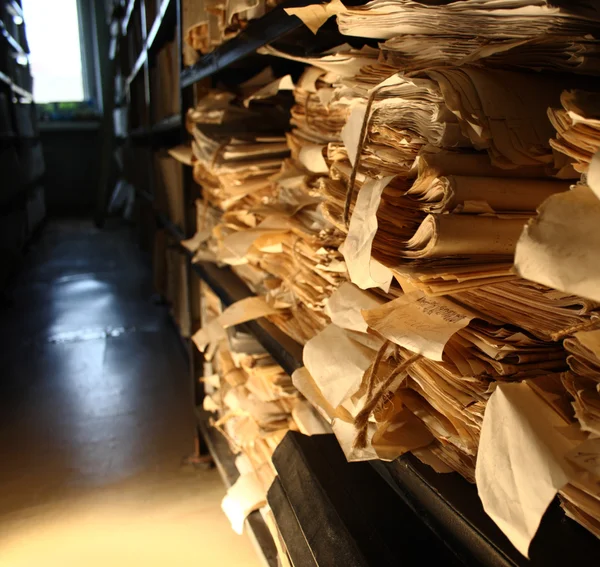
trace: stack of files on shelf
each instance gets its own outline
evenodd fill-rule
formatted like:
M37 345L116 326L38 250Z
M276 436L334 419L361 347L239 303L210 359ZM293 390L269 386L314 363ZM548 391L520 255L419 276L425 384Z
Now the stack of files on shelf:
M271 531L274 540L278 544L280 536L266 504L266 494L276 475L271 460L273 452L286 433L291 429L311 434L327 432L329 429L312 407L298 395L289 376L264 350L254 337L234 325L243 318L241 311L261 301L257 298L248 298L222 310L219 298L202 281L200 286L201 306L200 312L202 329L193 336L193 342L206 352L202 380L205 395L201 411L214 413L208 421L227 444L231 454L235 456L235 466L240 475L230 487L222 503L222 507L236 532L241 533L246 519L254 512L260 511ZM286 553L279 550L280 556Z
M188 113L188 129L193 136L191 163L193 167L195 180L202 185L205 199L194 242L207 248L206 253L212 253L212 259L229 265L258 294L264 296L278 310L269 317L296 341L304 343L328 323L324 309L324 298L344 279L345 268L337 248L341 241L340 234L323 216L319 207L321 200L315 188L316 177L303 160L302 151L295 147L290 151L290 143L284 134L288 125L292 83L289 76L274 78L268 69L241 86L242 95L219 91L209 91ZM217 226L210 224L215 209L223 214ZM197 259L209 259L209 255L202 256L197 248L195 252ZM314 143L307 146L309 156Z
M432 562L501 565L545 564L594 554L594 534L600 534L598 457L599 383L596 329L600 320L597 263L600 180L598 93L584 75L599 75L598 15L578 2L560 9L540 0L467 0L434 7L409 0L375 0L355 9L335 1L323 8L291 11L313 26L315 12L336 16L342 33L386 40L379 48L342 46L320 57L297 57L267 46L261 52L309 64L294 86L288 78L259 75L233 92L203 90L186 120L193 144L186 158L204 192L197 205L198 233L185 244L198 262L227 263L258 297L259 312L304 346L303 367L292 374L292 383L330 424L342 450L289 432L274 453L270 459L292 411L281 399L254 422L263 435L272 425L277 431L257 474L262 488L273 480L268 499L280 529L273 537L294 564L391 564L399 559L381 536L390 526L375 524L379 511L339 480L355 473L332 474L334 453L354 461L383 459L374 467L396 487L414 532L400 547L410 559L415 541L433 555L439 549L422 543L414 511L452 551L452 558L418 557ZM208 358L220 358L219 385L241 375L243 396L223 405L218 395L206 399L212 409L252 413L247 402L271 390L262 379L246 388L249 372L217 343L226 340L248 350L252 341L204 322L195 341ZM189 32L188 41L205 52L211 49L244 20L227 17L221 6ZM195 270L218 281L219 267L198 263ZM366 532L379 546L357 550L358 534ZM320 460L311 461L305 443L318 444ZM209 19L220 19L216 36L210 30ZM295 97L288 128L289 89ZM557 501L568 515L591 533L562 516ZM319 497L305 497L309 485ZM328 519L319 524L316 508ZM368 470L361 462L351 470Z
M160 210L165 213L170 220L172 222L180 228L184 227L185 215L183 179L183 172L180 163L175 159L162 150L154 153L153 157L154 163L154 175L155 185L154 189L156 206Z
M203 4L190 0L183 0L182 8L184 40L186 44L194 50L204 54L211 51L226 41L234 37L247 26L249 21L260 17L281 2L277 0L245 0L241 2L233 0L223 2L212 0L206 0ZM183 62L189 64L193 63L195 58L188 52Z
M293 375L295 386L327 416L348 460L393 459L410 451L441 474L456 471L477 485L485 509L524 556L548 504L558 494L568 515L598 535L598 472L582 457L588 449L596 456L599 450L588 428L599 398L595 383L578 399L581 383L563 373L568 369L563 339L578 331L595 330L599 319L598 275L594 258L599 208L594 152L598 144L596 92L583 94L581 74L597 74L598 40L587 34L597 27L599 19L549 7L542 2L507 2L496 12L497 3L469 0L439 7L407 2L372 2L360 9L339 9L338 20L344 32L384 38L399 34L386 52L396 54L383 60L369 48L359 50L344 46L321 57L293 57L269 48L263 51L312 64L296 85L289 142L292 158L301 162L302 151L313 144L311 165L325 218L346 237L341 247L351 283L336 288L324 308L331 322L305 343L304 368ZM485 45L468 45L457 23L470 10L472 19L480 18ZM418 50L410 33L441 41L450 28L457 51ZM563 40L573 47L574 58L561 56ZM570 75L527 71L528 67L550 71L575 71ZM587 171L587 186L570 187ZM527 500L532 493L541 495L535 506ZM386 24L399 26L384 36ZM411 74L401 69L409 60Z
M430 36L445 36L460 44L460 38L467 37L472 43L483 45L483 39L489 40L492 54L496 45L509 38L515 40L534 40L554 36L560 39L573 37L575 42L587 39L586 35L597 31L598 13L593 6L585 2L561 3L561 8L550 4L560 4L539 0L509 0L505 2L497 2L486 0L469 0L438 5L430 5L409 0L373 0L362 6L337 9L340 31L347 35L376 38L391 38L397 36L415 36L423 40ZM464 26L466 20L473 28ZM449 50L450 57L454 54Z

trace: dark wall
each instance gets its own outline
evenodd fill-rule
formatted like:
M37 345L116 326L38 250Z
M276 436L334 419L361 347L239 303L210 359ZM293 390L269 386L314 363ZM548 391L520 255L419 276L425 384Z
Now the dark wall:
M98 123L86 124L52 124L40 126L46 170L45 184L47 210L49 215L55 216L74 215L92 215L94 211L100 171L100 131Z

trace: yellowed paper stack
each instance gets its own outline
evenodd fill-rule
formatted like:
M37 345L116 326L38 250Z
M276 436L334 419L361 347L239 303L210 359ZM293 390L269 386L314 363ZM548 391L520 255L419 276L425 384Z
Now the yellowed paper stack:
M219 299L203 284L201 288L201 330L192 338L200 348L205 336L211 345L203 349L206 354L203 382L206 393L203 403L205 410L215 414L213 424L226 439L232 452L237 455L236 465L241 475L223 500L222 507L237 532L242 533L245 518L249 513L266 505L266 493L276 474L271 459L273 452L287 431L293 429L309 435L329 432L327 425L313 408L299 395L290 378L262 348L252 336L239 331L235 325L268 312L268 306L257 298L249 298L222 310Z
M561 36L583 35L593 32L599 19L590 10L578 12L576 5L573 9L551 6L550 2L533 0L510 0L500 3L487 0L468 0L440 5L428 5L409 0L373 0L361 6L349 7L337 13L338 23L341 33L349 35L385 39L403 35L448 36L452 37L471 36L475 30L478 37L495 40L506 36L523 39L527 39L547 34ZM465 21L469 21L470 26L464 26Z
M194 0L184 0L182 8L183 18L184 40L189 47L204 54L211 51L226 41L234 37L247 27L249 21L259 17L276 6L280 2L276 0L225 0L205 0L201 3ZM187 58L188 64L192 64L195 59L190 54Z
M508 65L519 56L524 66L592 72L595 43L572 38L590 22L539 4L519 11L515 2L500 14L489 3L470 1L439 7L406 2L373 2L365 7L338 12L339 23L351 21L362 34L380 6L384 15L372 27L374 35L389 26L415 26L415 34L438 36L436 30L456 30L455 51L436 60L435 46L452 44L448 36L419 51L416 40L402 52L410 36L402 34L390 41L386 58L377 60L370 51L341 47L330 54L305 59L265 50L311 64L296 87L290 146L295 160L310 143L323 214L346 238L341 248L351 281L342 285L328 299L326 313L332 322L305 345L304 367L293 375L294 384L328 419L348 460L393 459L409 450L440 473L455 470L474 483L477 477L484 507L524 555L550 501L559 493L568 515L597 532L597 469L583 473L567 452L589 450L598 457L598 446L588 444L589 424L595 425L597 389L568 369L563 340L578 330L594 329L598 319L597 297L580 286L597 287L589 257L573 255L571 265L558 247L546 265L564 267L580 287L561 286L551 279L528 281L513 271L514 254L524 226L540 211L539 222L576 223L564 205L581 194L569 189L576 172L556 156L555 131L546 111L564 104L568 78L471 64L492 57L492 64ZM513 448L529 456L532 469L551 477L534 503L519 500L521 471L507 471L504 489L518 508L504 509L490 476L495 456ZM478 9L484 29L524 41L463 38L456 18L444 27L435 16L463 14ZM570 105L563 140L580 149L593 138L594 111L580 109L576 119ZM516 420L527 432L524 446L514 446L516 426L506 435L495 423L528 406L549 406L536 420L527 415ZM597 249L591 224L580 223L581 238L569 248ZM591 219L595 210L592 186L577 205ZM568 61L559 46L568 44L582 56ZM544 216L544 204L555 200L555 214ZM528 447L543 443L546 448L535 454ZM554 437L552 427L563 426L566 432ZM548 31L559 32L559 40L547 37ZM420 15L411 21L405 7ZM434 15L416 31L424 15ZM548 246L566 238L557 236Z
M260 51L308 64L295 87L286 79L261 76L240 87L242 95L210 90L187 115L192 138L194 175L216 220L200 229L196 241L244 278L256 294L208 320L192 339L217 368L213 389L206 403L221 414L217 423L236 450L246 453L259 483L273 478L268 456L286 428L311 429L325 419L349 460L394 459L409 451L439 472L457 471L477 486L486 511L525 556L548 504L558 494L568 515L599 535L600 381L597 337L600 309L597 226L600 219L600 157L595 157L599 118L593 96L573 88L580 81L558 74L530 72L524 68L597 73L597 41L584 35L599 23L592 17L538 2L474 0L431 6L406 0L374 0L361 7L346 8L338 1L319 7L290 9L313 29L335 13L343 33L388 39L381 50L341 46L319 57L297 57L266 47ZM233 326L256 317L267 317L304 345L303 366L289 380L265 353L238 336L246 350L234 348ZM289 124L277 102L293 88L294 103ZM581 171L587 176L573 187Z
M600 105L598 101L598 93L578 90L572 90L561 93L561 108L548 108L548 115L556 131L556 137L550 140L550 144L556 151L569 157L573 163L574 169L581 173L586 172L594 154L600 149Z
M231 93L211 91L188 113L188 128L193 137L191 163L194 169L194 178L203 188L205 217L198 213L198 234L186 242L199 260L211 259L230 266L257 293L266 296L270 304L279 308L268 317L300 343L304 343L327 325L328 319L324 312L325 300L338 285L346 279L346 270L342 255L337 250L344 237L324 216L321 209L322 198L317 189L318 179L328 171L320 148L303 137L286 139L278 133L288 126L288 116L282 126L282 102L293 85L289 77L274 79L265 72L244 85L242 104ZM214 218L213 211L223 211L218 225L207 223L204 217Z

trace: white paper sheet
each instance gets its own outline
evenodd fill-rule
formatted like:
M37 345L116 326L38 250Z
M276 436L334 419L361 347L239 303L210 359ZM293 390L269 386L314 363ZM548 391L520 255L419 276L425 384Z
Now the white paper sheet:
M377 307L381 304L381 300L360 289L350 282L346 282L336 289L327 301L325 309L325 313L329 316L332 322L341 328L366 333L368 326L363 317L362 310L367 310Z
M247 297L232 304L228 307L219 315L218 320L222 327L226 328L247 322L252 320L279 312L280 310L268 304L264 297L258 296L254 297Z
M221 503L221 507L231 523L233 530L238 534L242 536L245 519L251 512L258 509L266 503L266 495L258 477L255 473L249 473L240 476L233 486L230 487Z
M381 200L381 196L385 188L394 177L388 176L380 179L370 180L363 184L357 198L350 222L349 231L346 239L339 249L344 257L352 283L363 289L378 287L387 293L390 287L393 276L392 272L385 266L371 257L372 244L376 234L378 226L376 214Z
M564 464L564 455L571 449L567 439L559 433L559 428L566 425L554 411L525 383L499 384L487 404L482 428L476 467L476 481L479 494L486 511L520 552L527 557L530 543L548 506L558 492L568 481L568 469Z
M299 160L310 172L317 173L324 173L326 174L330 171L323 156L323 151L324 145L310 144L304 144L301 148L298 156Z
M362 381L363 374L370 364L376 353L351 339L348 333L335 325L331 324L304 345L303 362L323 396L332 407L336 408L358 390Z
M538 209L539 215L525 227L517 244L515 256L515 269L521 277L567 292L582 296L600 302L600 263L597 258L600 248L600 201L591 189L582 185L577 185L572 190L549 197Z

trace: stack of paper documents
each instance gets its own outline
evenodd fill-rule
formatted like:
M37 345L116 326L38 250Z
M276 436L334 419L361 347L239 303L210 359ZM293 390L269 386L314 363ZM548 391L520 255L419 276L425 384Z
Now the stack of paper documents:
M600 65L598 58L600 51L600 42L590 36L569 36L543 35L530 39L518 39L499 37L491 40L482 36L401 35L387 40L381 44L381 58L383 62L403 69L408 72L433 67L458 65L479 62L491 67L518 67L540 70L557 71L600 75Z
M182 8L184 33L184 40L191 48L202 53L208 53L224 42L234 37L241 31L246 28L250 20L261 16L278 4L278 0L206 0L202 3L195 0L184 0Z
M194 176L203 189L206 209L222 211L221 222L216 226L208 226L198 213L198 234L187 242L199 261L209 259L209 251L217 262L230 265L257 293L265 296L270 304L277 307L277 312L267 314L269 318L300 343L304 343L328 324L328 318L324 312L325 300L340 283L346 280L346 267L339 249L344 237L325 217L321 209L322 197L317 189L319 178L329 172L323 153L325 145L315 144L305 125L298 117L301 107L297 104L292 111L292 122L298 126L287 139L280 135L282 106L287 90L293 87L289 76L264 84L265 72L244 85L242 101L231 93L211 91L188 113L188 128L194 139L192 144ZM284 123L288 127L289 114ZM338 120L340 129L344 120Z
M373 0L363 5L339 10L337 17L340 31L347 35L375 38L390 38L403 35L450 36L458 37L475 35L491 40L497 40L506 37L526 39L548 34L561 36L584 35L597 29L598 15L591 10L578 12L576 4L573 9L552 6L545 0L468 0L453 2L442 5L429 5L409 0Z
M246 320L257 314L256 298L251 298L222 310L218 299L203 282L200 289L202 310L201 315L202 328L193 339L201 347L202 335L211 341L202 379L206 393L203 403L204 409L215 414L213 425L223 434L236 458L240 476L223 501L223 507L235 530L241 533L245 517L251 512L265 505L267 491L276 474L271 461L272 454L287 431L293 429L309 435L329 432L326 422L299 394L289 377L262 348L252 336L241 332L235 326L236 322Z
M593 156L600 148L600 104L598 100L598 93L578 90L563 91L561 98L561 108L548 108L548 115L556 131L556 137L550 139L551 146L558 152L567 156L572 160L574 169L581 173L586 172Z
M598 42L590 34L600 22L593 9L583 12L550 6L543 0L467 0L436 6L404 0L377 0L349 9L336 0L325 6L289 9L312 29L336 13L342 33L387 39L380 50L342 46L320 56L298 57L267 47L260 51L308 64L295 87L289 78L250 80L235 94L210 90L188 114L195 179L203 186L204 206L223 215L198 237L219 262L229 264L258 294L229 308L194 335L194 341L219 368L210 402L222 417L217 424L238 449L253 441L247 455L259 480L273 475L263 459L284 429L319 422L309 403L329 424L349 460L393 459L409 451L439 472L457 471L477 485L485 509L524 555L550 501L558 494L568 515L592 531L600 534L600 444L600 362L596 334L600 325L599 223L600 219L600 115L594 93L580 90L583 74L598 73ZM267 355L238 337L247 350L235 350L229 328L255 317L267 317L304 345L303 366L289 380ZM293 87L294 104L289 119L281 102Z

